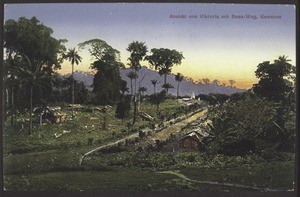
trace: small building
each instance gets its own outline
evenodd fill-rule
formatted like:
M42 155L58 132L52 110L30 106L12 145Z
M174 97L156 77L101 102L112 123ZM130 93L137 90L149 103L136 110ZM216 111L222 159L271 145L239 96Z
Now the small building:
M58 111L54 111L56 112L53 112L53 115L52 122L57 123L61 123L65 121L66 114L62 112Z
M193 131L186 134L180 138L179 139L179 148L183 150L203 150L204 147L203 146L202 140L204 136L198 132L197 131Z
M43 108L36 108L34 111L34 113L38 115L40 120L39 120L41 125L43 121L48 121L54 123L60 123L65 121L66 114L63 112L61 112L61 108L59 107L47 107Z
M79 104L69 104L67 107L68 110L81 111L84 109L84 106L83 106Z

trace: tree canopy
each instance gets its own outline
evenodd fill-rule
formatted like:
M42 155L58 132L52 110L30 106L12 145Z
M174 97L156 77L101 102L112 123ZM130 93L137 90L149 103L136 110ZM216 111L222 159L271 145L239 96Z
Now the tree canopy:
M49 93L48 87L43 90L40 88L47 86L47 82L49 82L50 77L54 72L56 70L61 68L60 64L63 60L62 55L65 50L63 43L67 40L59 40L51 36L53 33L52 29L44 25L35 17L28 19L22 17L17 21L12 19L5 21L4 30L4 46L6 54L6 69L11 72L8 74L16 79L21 79L18 81L22 84L18 87L23 89L24 98L29 98L30 116L30 125L29 132L31 135L32 129L32 108L36 103L40 103L43 98L41 98L42 93ZM14 64L16 59L19 62L18 65ZM13 89L11 92L11 97L13 97ZM39 91L37 98L35 92ZM14 67L18 66L18 68Z
M158 70L160 75L164 75L164 84L168 83L167 82L167 74L168 76L171 72L173 65L177 65L181 64L182 59L184 59L183 54L175 50L171 50L166 48L162 48L158 49L154 48L150 50L152 54L145 57L145 58L155 70Z
M147 47L144 42L133 41L133 42L129 44L127 49L125 49L131 53L129 58L127 59L131 62L129 64L131 68L135 70L139 70L141 68L140 61L142 61L144 56L145 56L148 51Z
M121 95L122 89L122 80L120 76L120 68L124 67L124 64L120 60L120 52L109 45L105 41L98 39L92 39L79 44L79 48L84 48L89 45L89 51L91 55L96 60L91 64L91 68L97 71L94 76L93 83L93 91L96 95L96 99L95 103L99 104L103 104L103 105L116 103Z
M274 101L283 101L289 92L293 91L293 82L291 81L294 77L296 71L294 66L292 66L286 56L280 56L276 61L275 59L273 64L268 61L259 64L257 69L255 72L256 77L259 78L258 84L254 84L253 89L254 93L267 98Z

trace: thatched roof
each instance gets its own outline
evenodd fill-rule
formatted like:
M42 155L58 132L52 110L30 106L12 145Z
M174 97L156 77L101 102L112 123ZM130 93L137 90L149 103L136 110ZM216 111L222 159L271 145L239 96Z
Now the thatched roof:
M197 130L190 131L192 132L187 133L178 139L180 141L188 137L190 137L199 142L201 142L204 137L208 136L208 132L207 134L205 131L198 129L200 130L195 131Z

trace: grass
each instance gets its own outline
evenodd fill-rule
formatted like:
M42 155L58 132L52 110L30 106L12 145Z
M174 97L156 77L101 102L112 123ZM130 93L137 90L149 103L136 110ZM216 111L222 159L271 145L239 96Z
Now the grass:
M130 134L126 124L130 119L121 120L114 117L115 107L107 113L108 129L102 129L103 114L90 110L76 112L76 119L66 121L60 124L49 123L45 125L35 127L31 136L28 135L26 124L24 129L20 130L21 124L20 120L13 129L6 123L3 137L4 141L4 156L3 161L4 185L6 190L25 191L31 190L36 191L48 190L63 191L71 190L130 191L221 191L225 190L240 191L240 188L236 188L197 183L185 180L170 174L161 174L156 172L167 170L176 170L190 178L195 180L228 182L233 183L266 186L273 188L285 190L293 188L294 174L294 162L292 158L270 163L257 156L231 157L194 152L179 152L173 153L167 149L162 152L152 152L148 153L138 152L119 152L94 155L86 157L82 166L79 166L79 158L88 151L94 148L116 140ZM167 115L177 112L179 105L176 100L168 99L159 106L163 114ZM140 109L157 118L154 123L158 123L155 106L151 105L148 101L143 101ZM138 121L135 125L136 129L148 126L150 122L144 121ZM71 131L56 138L55 134L65 131ZM88 144L89 139L93 139L92 144ZM27 119L23 114L19 118ZM71 111L64 111L70 116ZM178 142L173 140L172 144Z
M46 125L38 126L36 125L31 136L28 135L26 124L24 130L20 131L10 127L8 121L5 125L3 140L4 138L4 148L3 146L4 155L10 153L14 154L38 151L58 149L70 147L78 147L87 146L88 139L92 137L94 146L102 145L120 138L129 134L130 132L126 124L131 119L126 119L123 121L114 117L115 108L111 108L107 114L106 113L108 128L104 130L101 125L103 122L103 116L105 115L98 112L86 111L80 112L76 112L76 119L72 120L68 120L60 124L47 123ZM175 100L167 99L161 106L162 109L170 114L176 111L178 105ZM151 104L146 101L141 104L141 110L145 111L155 117L156 112ZM149 126L149 121L138 121L135 125L136 129ZM61 136L57 138L55 137L55 133L60 134L64 131L70 131L70 133ZM72 112L64 110L69 118ZM26 119L25 115L20 115L20 118ZM16 126L20 128L20 123Z
M236 167L219 168L215 167L211 168L193 167L187 167L180 170L181 173L192 179L203 181L216 181L221 183L225 182L230 183L236 183L251 186L255 186L263 188L269 188L277 190L282 190L284 191L288 190L293 189L294 173L294 162L291 161L287 162L272 163L260 164L244 165Z
M94 171L66 172L58 172L44 173L24 175L17 175L5 176L4 180L6 183L6 190L28 191L40 191L44 190L49 191L70 191L70 190L74 191L83 190L87 191L91 190L112 191L147 191L152 190L152 186L161 183L163 183L167 180L171 179L173 177L170 175L165 175L153 173L152 171L148 171L135 169L127 170L105 171L100 172Z
M111 190L120 191L129 191L133 190L142 191L221 191L225 190L234 191L247 191L248 189L202 184L181 179L173 175L156 173L161 171L170 170L177 171L194 180L205 181L213 181L240 184L280 190L288 190L293 188L293 182L294 178L293 173L294 165L294 161L271 163L260 161L256 158L252 157L244 158L237 157L233 158L222 157L221 159L216 156L212 157L205 154L192 152L176 153L167 153L155 152L151 153L129 152L125 152L95 155L87 158L81 168L78 164L78 156L80 156L80 150L67 149L64 153L57 151L46 151L36 154L31 153L11 156L5 158L5 166L9 166L11 169L5 169L4 180L6 190L16 190L20 191L31 190L97 190L106 191ZM229 160L225 166L220 163L216 163L216 160L225 160ZM272 180L268 179L272 176Z

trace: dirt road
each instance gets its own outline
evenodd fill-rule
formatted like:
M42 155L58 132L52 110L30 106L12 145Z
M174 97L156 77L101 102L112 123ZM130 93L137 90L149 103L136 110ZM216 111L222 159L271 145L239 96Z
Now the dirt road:
M204 111L197 112L178 122L163 129L156 133L154 133L150 136L146 137L138 142L136 146L137 147L142 147L142 148L149 145L150 142L150 144L155 143L155 140L158 139L162 140L162 141L167 139L172 133L175 134L181 131L181 128L187 124L192 122L204 116L206 112L206 110L202 110ZM109 143L96 148L86 153L80 157L79 162L80 167L85 157L95 152L115 146L119 144L120 143L125 143L126 140L130 140L139 137L139 133L137 132L118 140L114 142Z
M169 126L162 130L156 133L151 134L151 136L148 136L144 139L134 145L137 147L145 148L147 146L152 145L156 143L155 141L158 140L163 141L167 140L170 136L172 134L177 134L182 131L180 129L189 123L193 122L198 119L205 116L206 110L204 110L190 116L187 118L174 124Z

